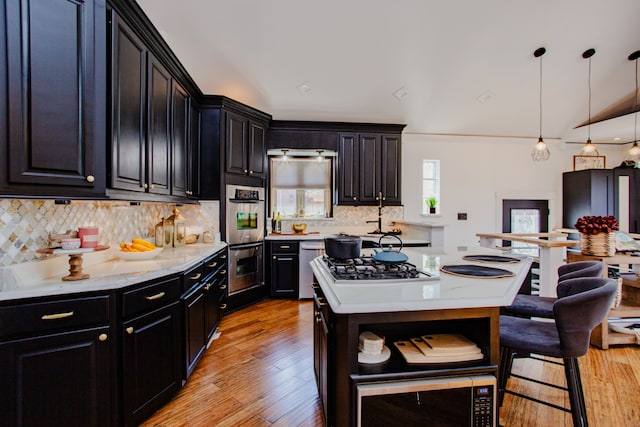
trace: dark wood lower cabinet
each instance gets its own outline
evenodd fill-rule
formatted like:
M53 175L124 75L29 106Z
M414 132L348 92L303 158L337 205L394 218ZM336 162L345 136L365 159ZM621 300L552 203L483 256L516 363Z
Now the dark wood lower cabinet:
M112 373L109 367L112 339L109 326L82 329L0 343L0 365L3 372L0 379L0 426L43 426L47 425L74 426L108 426L112 424L110 389Z
M122 351L122 367L123 371L122 388L122 396L124 417L123 421L125 426L136 426L169 400L181 388L181 334L180 303L176 301L163 307L130 320L123 323L122 327L124 332Z
M270 284L272 297L291 298L298 298L299 292L299 242L295 241L273 241L269 244L270 264Z

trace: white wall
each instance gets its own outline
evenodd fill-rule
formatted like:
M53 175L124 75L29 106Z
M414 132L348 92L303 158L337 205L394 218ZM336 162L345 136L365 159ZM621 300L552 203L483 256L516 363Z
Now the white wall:
M419 221L445 225L445 245L449 247L462 246L473 246L478 244L476 233L502 232L502 199L549 199L550 212L549 225L551 229L562 226L562 172L573 170L573 156L579 153L581 145L563 143L556 141L546 141L551 151L551 158L543 162L532 162L530 153L537 140L525 138L500 138L457 136L440 136L404 133L402 145L402 198L404 205L404 219L408 221ZM421 195L422 159L436 159L441 161L441 195L439 216L422 216ZM604 148L601 143L598 147L600 154L606 156L606 167L611 168L620 164L628 147L611 145ZM466 221L456 219L458 213L467 213L468 217Z

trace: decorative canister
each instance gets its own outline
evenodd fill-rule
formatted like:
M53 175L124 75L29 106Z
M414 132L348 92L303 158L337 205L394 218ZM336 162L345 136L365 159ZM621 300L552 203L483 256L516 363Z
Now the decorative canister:
M580 241L581 253L585 255L600 256L614 256L616 251L615 246L615 233L606 233L602 233L592 234L580 233Z
M98 227L90 226L85 227L78 227L78 236L81 242L80 248L94 248L98 246L99 236L99 231Z

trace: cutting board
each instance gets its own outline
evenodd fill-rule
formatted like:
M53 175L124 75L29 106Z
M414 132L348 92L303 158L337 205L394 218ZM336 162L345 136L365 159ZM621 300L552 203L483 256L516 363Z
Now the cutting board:
M409 364L430 364L447 363L464 362L483 359L483 355L481 352L477 354L453 355L445 355L428 357L417 347L410 341L402 340L394 342L394 345Z
M481 350L476 345L472 343L472 346L442 348L434 348L429 345L428 340L425 340L424 337L418 337L416 338L411 338L411 342L427 357L457 356L474 356L481 354Z
M421 336L421 339L430 347L432 352L437 353L444 353L448 354L457 353L467 353L480 351L475 343L463 335L459 334L431 334Z

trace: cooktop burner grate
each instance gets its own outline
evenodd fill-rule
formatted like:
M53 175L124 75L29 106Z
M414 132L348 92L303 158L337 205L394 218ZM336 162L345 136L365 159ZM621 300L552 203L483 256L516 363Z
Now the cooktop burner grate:
M415 265L407 262L399 263L383 263L376 261L372 256L363 256L358 258L348 259L339 259L331 258L325 255L323 259L325 265L333 277L339 281L362 281L377 280L428 279L430 276L418 270Z

